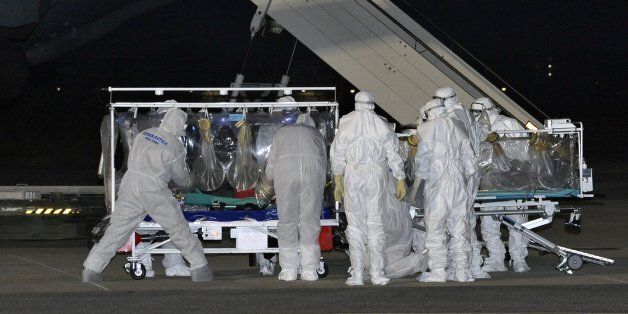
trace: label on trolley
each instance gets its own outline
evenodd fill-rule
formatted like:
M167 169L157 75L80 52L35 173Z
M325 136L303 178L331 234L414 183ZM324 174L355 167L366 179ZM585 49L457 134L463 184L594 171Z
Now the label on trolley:
M206 227L202 227L202 238L205 240L221 240L222 238L222 227L218 226L210 226Z

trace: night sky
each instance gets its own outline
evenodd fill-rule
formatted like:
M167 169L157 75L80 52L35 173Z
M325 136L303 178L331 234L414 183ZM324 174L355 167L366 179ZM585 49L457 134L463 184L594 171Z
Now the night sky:
M97 93L100 88L111 86L228 86L240 70L249 41L249 24L255 8L249 1L239 0L179 1L131 19L105 36L55 59L30 68L30 81L20 97L1 100L0 133L2 137L0 148L0 185L27 183L31 185L100 185L96 175L100 151L99 126L106 109L107 93ZM627 157L628 152L621 132L627 112L626 76L628 51L625 17L628 6L624 1L408 1L393 1L448 45L453 42L425 20L433 22L532 101L551 117L568 117L585 124L586 156L592 166L600 167L608 160ZM279 35L267 35L254 41L244 73L248 82L278 82L287 67L294 38L285 31ZM298 45L290 73L292 86L337 86L341 91L340 103L348 109L352 107L349 83L302 45ZM548 77L548 64L552 65L552 76Z

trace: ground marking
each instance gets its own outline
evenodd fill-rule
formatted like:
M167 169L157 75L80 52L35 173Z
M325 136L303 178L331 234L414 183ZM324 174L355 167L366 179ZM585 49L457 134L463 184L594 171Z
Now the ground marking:
M594 275L595 277L599 277L600 278L609 280L619 282L626 284L628 284L628 282L622 280L611 278L606 277L598 275Z
M33 260L23 257L11 254L7 254L7 255L33 263L44 267L67 275L80 280L82 278L69 273L62 270ZM89 282L89 284L91 284L107 291L112 291L107 288L101 285L94 283Z

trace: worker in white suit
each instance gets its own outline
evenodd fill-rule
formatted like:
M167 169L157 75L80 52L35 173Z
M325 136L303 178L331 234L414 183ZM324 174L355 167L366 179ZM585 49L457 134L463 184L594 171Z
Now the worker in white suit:
M449 266L454 275L449 279L462 282L474 280L469 268L469 213L467 209L468 196L465 179L468 174L469 166L464 164L471 162L471 149L468 138L463 129L456 125L453 120L447 117L448 112L441 99L433 99L420 109L420 115L425 121L417 127L417 135L419 142L415 159L416 174L415 181L416 186L424 179L425 183L424 190L426 239L425 244L428 255L428 263L430 271L423 274L417 279L422 282L444 282L448 279L446 268ZM448 247L450 252L452 264L448 265ZM447 232L452 237L447 244Z
M330 149L330 160L335 182L334 197L339 201L343 200L348 223L346 233L348 238L352 271L351 276L346 280L346 285L363 285L363 272L369 266L372 285L386 285L389 281L384 272L384 249L386 241L382 217L382 212L386 205L385 194L387 190L388 166L392 170L393 176L397 179L396 188L396 198L403 198L406 192L403 162L398 152L398 140L396 134L390 129L385 120L374 112L374 97L369 91L361 91L355 95L355 110L340 119L338 130Z
M190 230L177 202L167 184L172 181L179 186L185 187L191 184L190 175L185 161L186 151L179 137L184 135L187 118L187 114L178 108L173 108L166 113L159 127L147 129L136 136L128 160L128 170L123 177L115 209L111 216L110 224L101 240L93 247L84 263L83 282L96 282L101 280L100 275L116 252L129 238L139 223L148 214L159 223L169 235L171 240L190 264L192 281L209 281L214 277L208 265L200 241Z
M481 221L481 232L489 254L488 258L484 260L484 264L483 269L488 272L498 272L507 270L504 264L505 253L506 251L502 241L500 229L501 223L490 216L482 216ZM476 111L483 111L487 113L489 118L492 131L508 131L525 130L516 120L500 114L500 109L495 106L489 98L479 98L475 100L472 109ZM525 272L530 270L525 260L528 254L528 247L529 240L525 235L509 227L509 251L512 261L512 267L515 272ZM518 223L522 224L527 221L527 215L509 215L509 217ZM485 207L483 210L491 211L498 210L516 210L516 207ZM507 136L521 136L521 134L516 133L504 135Z
M479 279L491 278L489 274L481 268L483 261L481 254L481 245L478 240L475 228L477 223L478 218L475 214L474 208L475 198L479 187L481 174L479 165L480 143L484 141L488 135L490 126L484 124L485 120L479 119L475 119L469 110L460 104L454 89L450 87L445 87L438 89L435 93L435 97L441 99L448 110L448 116L459 126L463 129L469 140L472 150L471 160L467 165L472 168L467 171L468 175L466 179L467 185L467 192L469 196L467 203L467 209L469 212L469 238L471 249L469 259L470 269L474 278ZM451 278L455 275L452 270L456 267L451 267L447 275Z

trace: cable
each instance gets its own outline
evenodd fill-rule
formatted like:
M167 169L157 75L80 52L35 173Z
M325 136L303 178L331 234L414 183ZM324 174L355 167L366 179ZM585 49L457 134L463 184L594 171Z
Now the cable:
M243 74L244 72L245 67L248 60L249 54L252 46L253 40L254 37L252 37L249 42L247 49L240 72L239 73Z
M295 52L298 42L298 41L295 37L295 42L292 51L291 56L289 61L288 66L286 70L285 75L288 75L291 67L291 63L292 63Z

